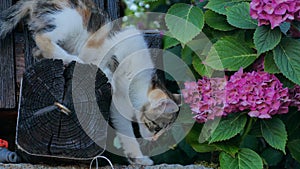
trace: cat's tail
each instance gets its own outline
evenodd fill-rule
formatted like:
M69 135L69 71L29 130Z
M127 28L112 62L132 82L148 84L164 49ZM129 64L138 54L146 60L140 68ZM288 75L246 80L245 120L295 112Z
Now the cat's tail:
M16 3L16 4L5 10L0 12L0 39L2 39L9 33L13 30L15 26L19 23L21 19L27 16L32 10L32 8L34 4L33 0L20 0L20 1Z

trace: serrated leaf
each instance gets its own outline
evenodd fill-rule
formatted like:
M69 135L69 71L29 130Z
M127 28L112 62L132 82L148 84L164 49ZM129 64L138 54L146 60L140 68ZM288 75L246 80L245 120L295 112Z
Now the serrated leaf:
M208 4L204 7L218 13L221 14L225 15L226 13L226 8L228 8L229 7L237 4L244 1L248 1L246 0L209 0Z
M287 134L284 123L279 119L277 118L272 118L274 119L265 120L261 120L261 129L263 138L264 138L269 145L276 149L280 150L285 153L285 148L287 140Z
M276 65L274 59L273 54L272 52L268 52L264 58L264 71L265 71L272 74L280 73L280 71L278 67Z
M238 28L245 29L253 29L257 28L257 20L252 19L249 12L250 10L250 4L246 2L243 2L227 8L227 12L226 14L228 23Z
M224 152L221 153L219 157L220 164L222 169L262 169L263 167L263 163L261 157L255 152L250 149L242 148L237 154L234 158L228 154Z
M223 151L231 155L231 156L235 156L236 153L238 153L239 149L240 148L235 145L233 144L235 143L225 142L221 142L219 143L215 143L211 145L213 145L219 150Z
M192 64L194 68L197 72L198 73L202 76L211 77L213 73L213 69L212 68L208 66L203 64L200 58L197 55L193 57L193 59Z
M180 42L174 38L173 38L169 36L165 36L164 35L163 40L164 49L167 49L175 46L179 44L180 44Z
M213 28L217 30L224 31L230 31L235 29L236 28L232 26L227 22L226 17L226 16L218 14L210 10L207 10L204 15L205 17L205 21L207 24L208 25Z
M212 134L209 140L209 143L217 142L227 140L235 136L241 132L244 128L246 124L247 120L247 119L246 115L241 115L241 114L236 116L225 118L227 119L222 119L219 124L215 130Z
M300 139L296 139L296 140L289 141L287 146L289 150L290 151L293 158L299 162L300 162Z
M263 159L267 162L268 166L275 166L282 160L283 154L283 153L277 150L270 148L265 149L262 153L261 156L263 158L265 158Z
M204 25L204 15L201 9L197 7L190 5L182 3L178 3L174 5L169 9L165 18L166 24L168 28L172 35L184 45L185 44L190 41L200 33Z
M205 61L205 65L206 64L214 69L218 70L222 70L227 69L231 71L236 71L240 69L241 67L245 68L255 61L257 57L257 56L252 49L247 44L247 43L237 39L233 37L224 37L219 40L214 44L214 48L212 48L208 55L208 56Z
M290 38L283 38L279 45L273 50L274 58L276 64L280 70L282 74L295 83L300 84L300 41Z
M281 37L281 32L279 28L271 29L267 26L260 26L255 30L254 37L254 43L256 48L258 52L258 54L260 54L273 49L280 43Z

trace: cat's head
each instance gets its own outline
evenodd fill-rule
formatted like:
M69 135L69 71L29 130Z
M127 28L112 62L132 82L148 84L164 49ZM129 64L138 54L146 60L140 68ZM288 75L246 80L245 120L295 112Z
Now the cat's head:
M149 102L144 105L142 109L142 113L140 121L140 132L143 138L154 141L158 139L158 137L171 127L172 125L175 121L178 115L179 111L179 107L181 103L181 96L178 94L171 94L165 90L156 88L157 89L151 89L148 93L148 98Z

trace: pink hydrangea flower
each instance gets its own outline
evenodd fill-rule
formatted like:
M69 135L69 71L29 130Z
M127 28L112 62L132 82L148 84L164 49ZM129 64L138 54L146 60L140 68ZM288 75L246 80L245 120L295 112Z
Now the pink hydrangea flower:
M231 113L247 111L249 116L263 119L270 118L276 114L284 114L288 112L288 107L290 104L289 93L287 88L283 88L282 83L273 75L266 72L256 72L256 71L245 73L241 69L229 78L228 82L225 78L207 78L205 77L197 82L185 82L185 88L182 92L186 103L189 104L196 120L201 123L205 122L210 119L217 117L225 116ZM300 104L300 93L299 95L299 106Z
M291 21L295 19L299 18L300 4L299 0L252 0L250 4L250 14L253 19L257 19L258 21L259 26L263 25L267 25L271 24L271 28L273 29L278 26L282 23L286 21Z
M197 122L201 123L205 122L209 119L213 120L216 116L222 116L224 113L224 109L225 95L225 91L226 79L224 78L211 78L211 79L204 77L205 78L201 79L197 82L185 82L185 88L182 92L183 96L185 99L185 103L189 104L192 111Z
M293 106L297 107L300 112L300 87L299 85L295 85L289 92L290 92L291 100L291 106Z
M290 103L288 88L283 88L282 84L275 75L264 72L257 72L255 71L247 73L243 73L243 69L241 69L233 75L232 75L226 86L226 97L227 111L232 112L238 112L246 110L250 110L249 111L248 115L252 117L265 118L271 118L272 115L279 114L284 114L288 112L288 107ZM231 97L232 93L236 93L233 95L236 97Z

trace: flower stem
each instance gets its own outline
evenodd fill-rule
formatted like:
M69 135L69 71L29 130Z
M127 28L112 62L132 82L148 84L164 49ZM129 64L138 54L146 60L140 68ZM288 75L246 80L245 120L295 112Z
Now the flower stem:
M247 120L246 128L243 133L241 137L241 138L240 142L242 142L250 131L252 127L253 122L255 122L255 119L250 117L249 120Z

